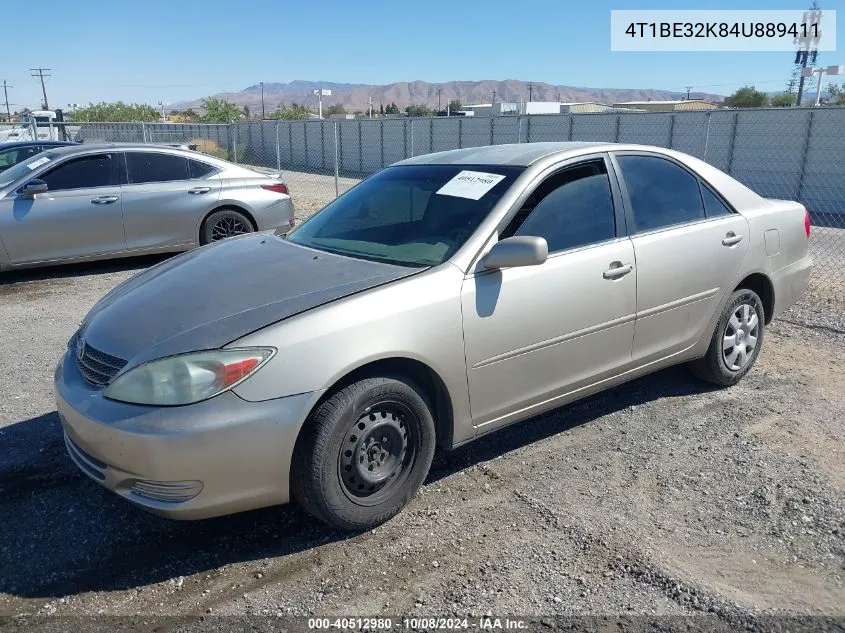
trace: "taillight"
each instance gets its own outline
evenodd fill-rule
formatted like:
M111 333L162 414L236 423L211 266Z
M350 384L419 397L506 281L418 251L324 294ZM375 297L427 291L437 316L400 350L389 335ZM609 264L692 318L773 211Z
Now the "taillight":
M269 191L272 191L279 194L289 194L288 189L286 185L282 183L275 183L273 184L265 184L261 185L262 188Z
M805 208L805 217L804 222L805 230L807 238L809 238L811 233L811 220L809 212Z

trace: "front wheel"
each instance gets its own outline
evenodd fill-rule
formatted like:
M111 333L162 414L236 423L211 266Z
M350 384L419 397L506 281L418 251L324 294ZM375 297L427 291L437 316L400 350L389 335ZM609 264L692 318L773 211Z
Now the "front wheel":
M406 379L390 377L374 377L360 380L336 392L318 406L309 419L296 446L291 474L293 497L308 513L338 529L356 531L372 528L390 519L404 508L423 483L431 465L435 444L435 427L429 402L423 391Z
M763 343L765 315L761 298L751 289L740 289L735 291L725 308L718 323L705 356L691 363L691 368L694 374L704 380L720 386L729 386L735 384L748 373L756 360Z

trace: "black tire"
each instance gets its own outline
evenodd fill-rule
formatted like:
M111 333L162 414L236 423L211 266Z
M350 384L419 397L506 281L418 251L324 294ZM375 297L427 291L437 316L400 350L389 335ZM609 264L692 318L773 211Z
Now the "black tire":
M250 219L244 214L237 210L229 208L225 208L216 211L209 215L204 221L201 227L200 234L200 240L203 245L229 237L236 235L254 232L256 228Z
M747 289L740 289L734 292L722 313L712 337L706 355L690 364L691 371L702 380L721 386L729 386L735 384L745 376L755 363L764 341L765 313L761 299L754 291ZM743 312L748 315L748 323L744 319ZM733 347L725 347L730 344L733 335ZM753 347L750 345L753 337Z
M360 531L374 527L390 519L403 509L422 485L429 471L435 447L435 426L429 402L423 391L406 379L390 377L374 377L360 380L332 394L313 411L295 447L291 474L293 498L310 514L333 527L346 531Z

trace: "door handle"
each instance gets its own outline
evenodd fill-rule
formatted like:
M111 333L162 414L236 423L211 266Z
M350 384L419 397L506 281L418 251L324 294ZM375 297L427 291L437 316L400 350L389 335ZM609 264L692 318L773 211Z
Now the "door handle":
M91 204L101 204L99 205L109 204L113 203L119 200L119 196L113 195L109 195L107 196L103 196L91 199Z
M732 231L727 233L725 238L722 241L722 245L730 247L735 245L741 242L744 236L740 235L737 235Z
M625 276L633 270L633 264L623 264L619 261L615 261L610 264L610 268L603 273L604 279L614 280Z
M197 187L188 190L188 193L193 195L197 195L207 193L212 189L209 187Z

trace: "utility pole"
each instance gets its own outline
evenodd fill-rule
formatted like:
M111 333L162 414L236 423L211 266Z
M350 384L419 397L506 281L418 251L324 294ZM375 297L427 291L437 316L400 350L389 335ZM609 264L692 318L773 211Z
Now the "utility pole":
M438 100L438 116L441 110L441 89L438 88L437 90Z
M690 100L690 92L692 88L692 86L686 86L686 100Z
M529 82L528 87L529 96L528 101L530 102L532 101L533 91L533 82Z
M494 89L492 92L492 104L495 104L496 100L496 92Z
M165 121L166 117L165 116L165 104L162 100L157 103L161 110L161 115L162 121Z
M262 120L266 119L265 110L264 89L264 81L260 82L261 90L261 98L262 116Z
M813 74L805 72L809 63L815 64L817 56L818 34L820 26L822 11L819 9L818 2L814 0L813 4L810 10L804 12L803 19L803 24L806 25L807 32L798 37L794 38L794 43L800 46L796 53L795 64L800 64L801 68L796 105L801 106L806 76Z
M5 103L7 114L7 121L11 123L11 116L9 104L8 93L8 88L12 88L15 86L9 86L6 80L3 80L4 95L5 99Z
M47 68L30 68L31 76L39 78L41 83L43 98L43 106L45 110L49 109L48 99L47 98L45 85L44 78L51 76L51 70Z

